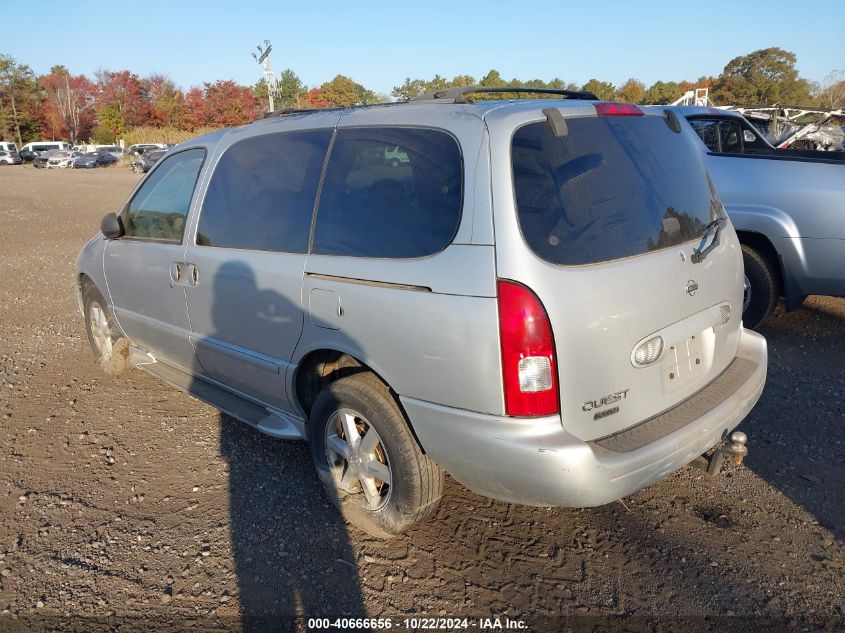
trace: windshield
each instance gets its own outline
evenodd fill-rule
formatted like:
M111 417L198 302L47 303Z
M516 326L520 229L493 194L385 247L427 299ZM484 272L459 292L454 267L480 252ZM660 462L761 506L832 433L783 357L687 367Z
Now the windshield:
M515 195L520 226L525 240L537 255L555 264L582 265L629 257L698 239L707 223L722 215L721 205L691 135L673 132L661 116L637 117L588 117L567 119L568 134L556 138L547 122L533 123L518 129L512 140L512 160Z

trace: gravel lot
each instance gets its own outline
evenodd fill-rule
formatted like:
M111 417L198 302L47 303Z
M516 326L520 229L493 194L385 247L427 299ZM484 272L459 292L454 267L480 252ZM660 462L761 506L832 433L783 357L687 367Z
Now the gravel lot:
M600 623L585 616L636 616L628 630L653 630L758 628L762 622L744 616L769 617L768 629L843 628L845 483L845 300L811 297L798 312L777 314L762 331L770 345L769 379L761 402L741 427L749 436L747 464L714 478L688 468L623 501L591 510L529 508L488 501L449 481L437 518L405 537L385 544L346 527L321 491L305 445L270 439L137 370L121 380L106 377L94 364L74 298L73 267L77 251L97 229L101 215L116 209L139 178L125 169L46 171L23 167L0 168L0 433L3 437L0 458L0 626L60 627L74 617L81 628L137 617L146 627L199 625L207 629L256 629L269 622L251 616L272 616L274 627L290 622L281 616L511 616L537 629L561 627L560 616L574 617L569 623Z

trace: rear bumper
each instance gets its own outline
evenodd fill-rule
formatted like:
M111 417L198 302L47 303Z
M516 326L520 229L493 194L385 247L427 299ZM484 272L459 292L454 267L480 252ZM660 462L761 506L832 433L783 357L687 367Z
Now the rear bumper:
M470 412L403 397L401 401L427 454L466 487L480 494L505 501L529 505L587 507L605 504L635 492L687 464L717 443L740 423L757 402L764 388L767 368L767 351L765 338L745 329L742 334L736 360L747 370L736 374L742 380L728 386L720 379L671 411L630 431L596 442L584 442L563 430L559 416L530 419L509 418ZM694 411L696 417L678 428L679 411Z

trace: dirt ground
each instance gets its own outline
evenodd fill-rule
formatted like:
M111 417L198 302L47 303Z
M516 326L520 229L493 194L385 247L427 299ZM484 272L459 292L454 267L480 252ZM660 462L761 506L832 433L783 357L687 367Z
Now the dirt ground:
M798 312L777 314L762 330L770 345L769 379L761 401L741 428L749 434L747 464L714 478L688 467L624 501L589 510L528 508L486 500L449 481L437 518L403 538L385 544L346 527L320 488L305 445L271 439L137 370L121 380L102 375L93 361L74 296L73 268L77 251L98 228L101 215L117 208L139 178L125 169L47 171L24 167L0 167L0 479L0 628L18 626L60 628L70 622L83 629L129 619L150 628L258 629L289 626L291 617L367 616L401 618L426 616L519 618L535 631L579 624L600 625L608 616L634 616L625 630L733 629L742 624L774 631L845 628L845 525L845 445L845 300L811 297Z

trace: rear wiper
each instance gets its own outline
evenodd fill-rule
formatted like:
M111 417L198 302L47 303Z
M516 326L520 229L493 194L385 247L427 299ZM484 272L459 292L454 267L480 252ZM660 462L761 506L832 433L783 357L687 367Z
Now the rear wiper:
M725 218L718 218L704 226L702 233L702 240L698 247L694 249L691 258L692 263L698 263L704 260L715 247L719 245L720 232L725 222ZM710 232L714 230L713 236L708 246L704 247Z

